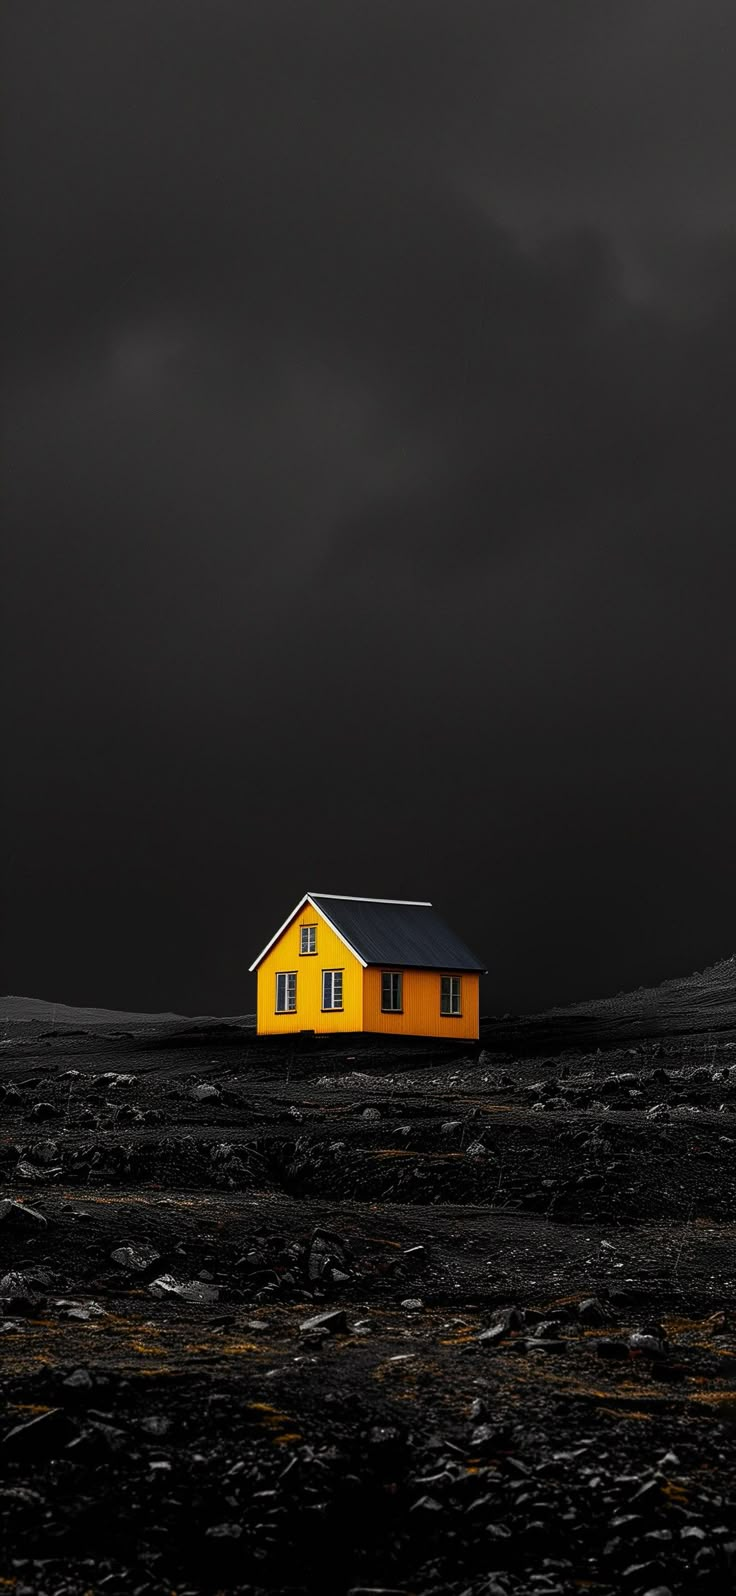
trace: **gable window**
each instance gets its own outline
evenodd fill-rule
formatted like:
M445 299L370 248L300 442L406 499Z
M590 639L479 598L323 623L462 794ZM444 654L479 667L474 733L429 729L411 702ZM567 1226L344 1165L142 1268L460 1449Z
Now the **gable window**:
M322 970L322 1010L343 1010L343 972L340 968L336 970Z
M302 925L300 929L300 955L316 954L316 925Z
M297 977L296 972L281 972L276 974L276 1013L292 1012L296 1011L296 987Z
M461 1016L461 978L457 976L441 976L440 1013L444 1016Z
M381 979L381 1008L383 1012L402 1012L402 972L382 972Z

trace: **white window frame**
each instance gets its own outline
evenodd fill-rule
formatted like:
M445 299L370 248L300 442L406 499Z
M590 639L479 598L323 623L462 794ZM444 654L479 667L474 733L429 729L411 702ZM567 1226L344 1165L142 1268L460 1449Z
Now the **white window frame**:
M317 928L316 924L303 924L300 928L300 956L316 955L317 951Z
M381 970L381 1013L403 1013L403 972L394 970ZM391 995L392 1001L387 1005L384 1000L384 984L387 980L391 982ZM396 992L398 1001L393 1003L394 989ZM393 983L397 983L395 989Z
M275 1012L278 1014L295 1013L297 1008L296 992L297 984L297 971L282 971L275 974ZM284 983L282 993L284 1002L280 1004L280 982Z
M343 969L322 969L322 1012L341 1012L343 1008Z
M441 975L440 980L440 1017L455 1018L462 1017L462 979L460 975ZM445 995L447 983L447 995Z

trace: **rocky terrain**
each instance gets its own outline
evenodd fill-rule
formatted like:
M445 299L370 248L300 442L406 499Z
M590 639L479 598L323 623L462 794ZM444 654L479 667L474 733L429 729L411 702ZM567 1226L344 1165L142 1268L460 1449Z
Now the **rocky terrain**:
M570 1041L569 1031L535 1052L530 1022L488 1022L480 1046L256 1039L246 1023L113 1017L8 1013L0 1055L0 1336L4 1406L0 1443L0 1589L28 1596L280 1591L524 1596L591 1591L600 1595L736 1590L736 1034L725 993L720 1024L687 1025L642 1036L618 1019L616 1040Z

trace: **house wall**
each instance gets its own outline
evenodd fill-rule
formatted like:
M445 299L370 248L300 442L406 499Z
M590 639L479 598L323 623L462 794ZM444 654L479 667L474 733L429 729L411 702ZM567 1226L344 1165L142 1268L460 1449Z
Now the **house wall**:
M320 1032L359 1031L363 1029L363 968L315 909L308 903L296 916L264 959L257 972L257 1034L278 1034L309 1030ZM322 1012L322 973L323 969L343 969L343 1010ZM297 971L296 1012L276 1014L276 973ZM312 955L300 955L300 926L317 924L317 952Z
M381 969L370 967L363 971L363 1029L368 1032L469 1039L477 1039L479 1034L479 975L465 973L461 974L461 1016L445 1017L440 1014L440 972L435 970L407 970L403 972L403 1014L381 1013Z

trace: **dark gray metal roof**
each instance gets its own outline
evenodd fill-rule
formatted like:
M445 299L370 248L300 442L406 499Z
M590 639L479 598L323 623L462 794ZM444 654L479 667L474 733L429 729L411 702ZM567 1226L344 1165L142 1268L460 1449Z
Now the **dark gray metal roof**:
M485 968L430 904L337 897L309 893L309 900L322 912L366 964L465 971L485 972Z

